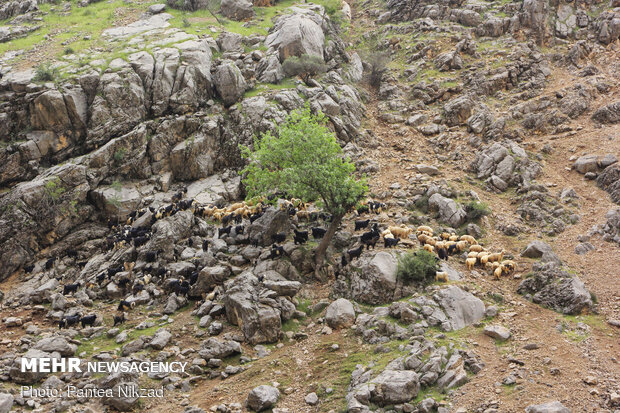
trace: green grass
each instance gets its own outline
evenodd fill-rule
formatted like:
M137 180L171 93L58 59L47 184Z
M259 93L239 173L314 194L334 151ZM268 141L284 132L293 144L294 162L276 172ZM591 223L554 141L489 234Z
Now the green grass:
M296 87L294 79L290 78L284 78L280 84L265 83L256 85L253 89L246 91L243 98L248 98L256 96L264 92L280 90L287 89L293 89Z
M123 345L136 339L141 336L149 336L154 334L158 329L162 328L159 322L155 321L156 325L152 327L141 330L134 329L128 333L128 338L124 343L118 344L115 341L116 337L109 338L105 332L100 336L92 339L81 337L79 334L76 338L83 342L78 347L76 354L86 353L89 357L90 356L98 352L114 352L119 351ZM125 327L123 325L120 329L119 333L129 328L129 326Z

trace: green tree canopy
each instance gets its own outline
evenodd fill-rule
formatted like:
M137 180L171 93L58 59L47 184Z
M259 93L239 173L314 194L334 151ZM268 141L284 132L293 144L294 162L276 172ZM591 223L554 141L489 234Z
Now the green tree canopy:
M246 176L243 180L249 197L271 193L277 190L282 191L293 197L301 198L305 201L315 201L333 216L333 220L316 252L315 261L317 269L322 265L326 249L341 221L343 216L363 198L368 190L365 177L358 179L355 175L355 166L343 154L334 134L327 128L325 116L321 113L313 116L307 104L305 108L291 112L287 119L278 128L278 136L268 132L255 139L253 151L246 147L242 147L242 156L250 161L241 173Z

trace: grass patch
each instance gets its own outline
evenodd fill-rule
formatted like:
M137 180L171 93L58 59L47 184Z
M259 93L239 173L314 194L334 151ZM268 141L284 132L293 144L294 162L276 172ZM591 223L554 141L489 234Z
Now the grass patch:
M296 87L295 80L291 78L285 78L278 84L267 83L257 84L253 89L249 90L244 93L244 98L248 98L253 97L265 92L281 90L286 89L293 89Z

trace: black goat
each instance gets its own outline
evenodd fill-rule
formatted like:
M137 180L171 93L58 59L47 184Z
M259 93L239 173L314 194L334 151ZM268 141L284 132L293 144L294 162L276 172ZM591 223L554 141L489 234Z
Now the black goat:
M367 228L370 222L370 220L368 219L366 220L362 220L358 221L356 220L354 224L355 224L355 228L353 229L356 231L365 228Z
M309 234L307 230L305 231L299 231L295 228L293 229L295 237L300 240L307 241L308 239Z
M156 261L158 253L158 251L146 251L145 254L145 261L151 263Z
M208 251L209 241L206 239L205 239L202 244L202 247L203 251Z
M353 249L347 251L348 261L351 262L352 262L354 258L358 258L360 257L363 250L363 245L361 245L357 248Z
M227 226L218 229L218 238L222 238L220 237L224 234L230 234L232 227L233 226Z
M284 248L281 246L276 245L278 244L273 244L271 248L270 257L268 258L273 259L279 257L283 255L284 255Z
M271 238L273 243L281 243L285 241L286 237L286 233L282 232L275 234L273 234Z
M448 250L445 248L439 248L437 251L437 253L440 259L447 260L448 260Z
M113 326L115 326L119 324L123 324L126 320L125 315L124 313L121 313L121 315L115 315L114 318L114 322Z
M317 239L322 238L324 237L327 231L326 229L318 227L312 227L311 230L313 238Z
M96 276L96 280L97 284L101 285L105 279L106 278L106 274L107 273L103 272Z
M243 234L244 232L244 226L242 225L238 225L234 227L235 235Z
M86 325L94 326L95 321L97 316L95 315L89 315L81 318L80 321L83 329L84 328L86 327Z
M108 279L112 278L115 275L123 270L123 267L119 266L118 267L114 267L108 268L107 273Z
M129 310L134 308L135 306L135 302L130 302L123 300L121 300L117 308L118 311L129 311Z
M36 265L29 265L24 267L24 272L26 273L30 273L34 270L35 266Z
M57 257L53 257L49 259L48 259L45 264L45 269L48 270L52 268L53 268L56 258Z
M67 284L63 286L63 295L66 295L70 293L74 293L77 292L77 291L80 286L80 282L72 284Z
M75 325L80 321L81 315L79 312L78 314L71 316L64 316L59 322L59 329L66 328Z
M400 239L401 238L384 238L384 247L387 248L391 248L395 246L399 243Z

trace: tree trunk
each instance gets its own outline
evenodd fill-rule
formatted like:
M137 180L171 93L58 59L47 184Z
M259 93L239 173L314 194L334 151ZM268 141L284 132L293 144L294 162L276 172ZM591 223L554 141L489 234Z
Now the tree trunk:
M325 235L315 251L315 275L319 276L319 272L323 265L324 260L326 251L332 239L342 220L343 215L334 215L331 223Z

